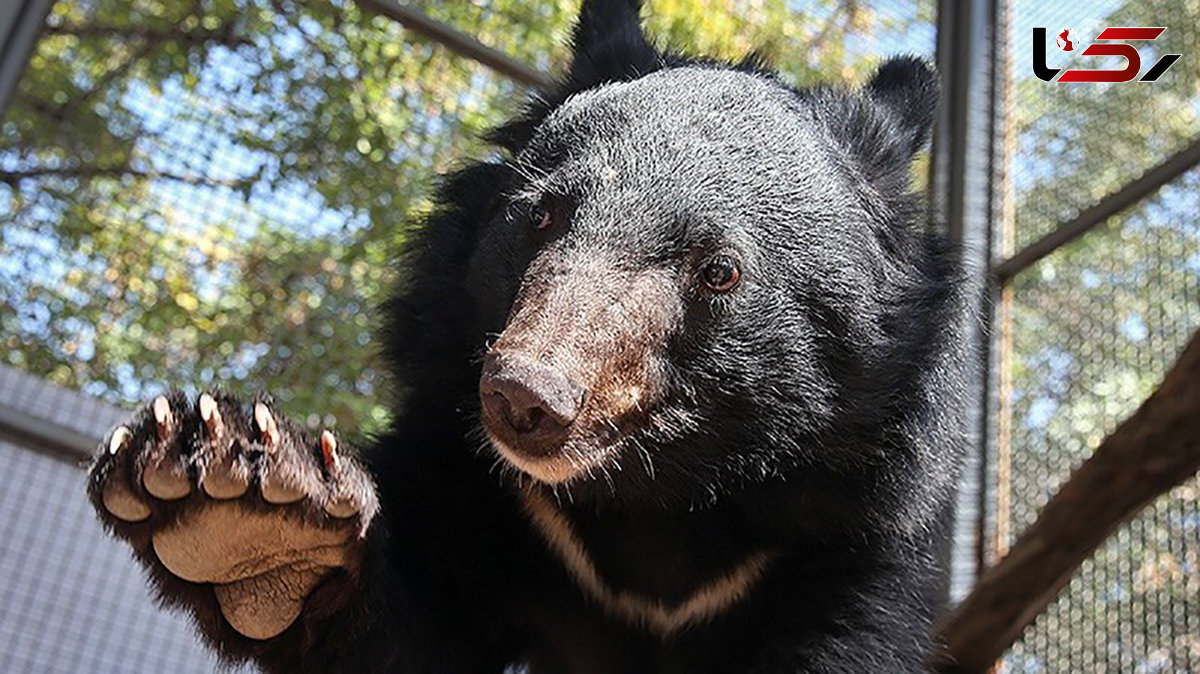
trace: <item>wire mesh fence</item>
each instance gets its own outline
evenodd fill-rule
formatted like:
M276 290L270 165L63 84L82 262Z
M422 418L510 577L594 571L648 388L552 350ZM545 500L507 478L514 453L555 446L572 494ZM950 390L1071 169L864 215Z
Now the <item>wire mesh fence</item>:
M1116 85L1053 86L1032 76L1031 32L1035 25L1048 29L1048 65L1060 68L1119 68L1121 58L1079 57L1079 52L1107 26L1162 26L1167 28L1154 42L1135 41L1142 54L1142 73L1146 72L1161 54L1194 54L1200 47L1194 4L1170 1L1129 2L1097 1L1054 7L1025 0L1013 2L1011 42L1013 57L1012 69L1015 118L1016 187L1020 206L1013 244L1018 251L1105 195L1114 192L1192 141L1200 128L1196 92L1199 70L1195 58L1180 58L1162 78L1152 83L1133 82ZM1069 31L1071 53L1057 47L1062 32Z
M1000 310L1001 367L998 418L995 536L997 555L1036 518L1039 510L1068 475L1151 392L1200 322L1200 223L1197 219L1200 171L1193 170L1176 178L1152 197L1124 211L1011 279ZM1139 43L1145 72L1161 53L1193 54L1200 50L1200 6L1177 2L1093 2L1058 5L1018 0L1010 6L1010 160L1013 220L1003 223L1009 253L1024 248L1200 137L1200 65L1185 56L1158 82L1097 85L1046 84L1033 76L1030 39L1034 25L1047 28L1049 67L1120 67L1077 55L1106 26L1166 26L1166 31L1152 47ZM1200 484L1195 479L1167 494L1111 538L1006 657L1007 670L1018 672L1200 672Z
M57 3L5 124L0 169L7 208L0 287L0 315L9 363L114 402L141 400L169 381L203 388L218 382L235 389L270 385L280 404L314 423L379 421L377 365L369 347L371 312L388 280L388 259L404 235L405 217L423 209L432 174L474 145L479 132L517 88L478 65L421 42L407 42L403 30L388 20L364 15L353 5L201 5L66 1Z
M7 469L0 473L0 598L0 672L195 672L211 672L218 666L215 658L201 647L182 616L165 614L153 607L149 589L126 546L103 534L83 493L85 476L74 457L52 456L21 443L0 439L0 459ZM125 413L78 393L52 385L32 376L0 365L0 399L13 409L47 424L90 435L101 434Z
M384 409L376 403L379 367L368 347L375 307L390 280L389 261L405 238L406 225L427 208L432 176L480 149L479 133L521 102L522 87L350 3L187 3L58 1L0 133L0 191L7 225L0 246L0 327L7 363L113 402L126 403L153 396L165 381L200 387L219 382L234 389L270 385L284 410L316 423L379 424ZM880 53L907 51L932 54L931 3L895 2L870 11L853 2L813 2L803 11L782 4L686 3L660 16L663 41L689 48L684 36L732 57L749 50L732 32L749 24L774 37L763 52L788 64L816 53L827 77L856 78ZM531 63L546 67L565 58L563 43L575 7L499 0L491 3L422 3L421 10ZM796 81L811 77L815 66L789 71ZM812 52L809 41L831 45Z
M386 422L387 382L369 342L377 320L373 312L397 271L390 265L411 224L426 210L434 176L462 157L484 153L478 134L519 105L524 87L347 0L318 3L290 0L175 2L168 0L58 0L0 129L0 363L119 407L128 407L172 385L195 391L219 384L235 392L271 391L281 411L308 424L370 430ZM6 472L0 488L0 538L7 577L0 603L0 671L208 671L214 664L195 644L183 620L153 611L132 559L102 536L83 497L82 475L75 466L37 454L38 446L5 444ZM933 1L864 3L847 0L768 1L647 2L651 30L663 44L736 58L756 47L798 84L817 78L856 81L883 55L905 51L933 56ZM409 6L542 71L554 72L567 56L564 43L578 4L503 0L411 2ZM23 379L0 396L0 406L21 406L41 394ZM69 423L69 412L40 416L45 424ZM78 429L99 437L109 418Z

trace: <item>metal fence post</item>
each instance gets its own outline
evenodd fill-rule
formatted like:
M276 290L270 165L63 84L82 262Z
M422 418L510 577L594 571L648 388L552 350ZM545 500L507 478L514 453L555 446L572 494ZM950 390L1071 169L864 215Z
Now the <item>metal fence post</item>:
M55 0L17 0L0 6L0 117L5 112L45 23L45 19Z
M939 0L937 20L937 64L942 78L944 95L935 130L930 168L930 201L934 223L940 224L960 248L977 319L969 322L970 366L967 413L968 454L959 487L951 547L945 554L950 563L946 590L949 600L958 600L969 591L985 559L989 502L990 416L993 374L991 340L991 287L987 274L993 254L993 224L998 205L995 169L1001 158L996 140L998 127L996 99L997 84L1002 81L1003 36L996 28L1003 0Z

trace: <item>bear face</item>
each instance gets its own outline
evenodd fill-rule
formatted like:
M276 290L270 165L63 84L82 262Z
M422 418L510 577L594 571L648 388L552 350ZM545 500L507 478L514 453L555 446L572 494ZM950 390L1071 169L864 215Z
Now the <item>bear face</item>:
M926 455L906 437L926 393L928 361L945 344L930 328L954 312L954 271L939 246L911 225L917 206L908 191L911 158L927 137L937 96L936 78L923 62L905 57L886 63L864 91L793 90L760 69L660 59L648 74L614 57L611 80L564 96L509 127L508 188L484 230L474 261L472 285L489 334L496 335L485 356L480 387L483 426L492 445L508 464L537 480L570 488L575 497L695 505L771 477L811 483L814 504L837 504L838 518L870 516L866 492L893 517L898 504L923 502L913 494L922 481L944 492L946 464L935 448ZM624 33L629 48L615 51L638 59L640 34ZM932 508L916 509L909 520L924 523Z

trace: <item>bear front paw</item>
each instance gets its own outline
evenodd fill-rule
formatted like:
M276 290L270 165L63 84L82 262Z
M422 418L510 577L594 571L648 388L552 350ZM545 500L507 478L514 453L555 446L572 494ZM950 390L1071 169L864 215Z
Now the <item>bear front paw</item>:
M259 640L277 636L297 619L308 596L322 580L338 569L356 572L367 527L378 508L374 486L368 474L339 447L335 435L325 430L315 441L305 431L276 416L264 398L247 409L227 394L202 394L194 405L181 393L160 396L137 412L129 422L114 429L100 448L89 475L89 495L102 520L116 534L130 541L146 565L160 564L172 577L210 588L222 616L239 634ZM169 587L161 588L165 597L187 605L186 597L172 597Z

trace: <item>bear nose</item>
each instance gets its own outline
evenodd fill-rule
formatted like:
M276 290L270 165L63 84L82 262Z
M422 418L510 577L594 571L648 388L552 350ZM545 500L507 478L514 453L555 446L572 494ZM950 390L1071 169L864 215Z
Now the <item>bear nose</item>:
M556 369L528 357L493 351L486 356L480 382L480 394L485 413L494 421L503 422L515 433L523 436L530 435L555 434L566 429L578 416L584 393L583 388Z

